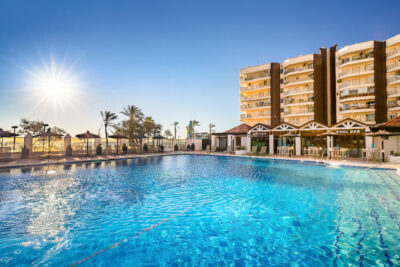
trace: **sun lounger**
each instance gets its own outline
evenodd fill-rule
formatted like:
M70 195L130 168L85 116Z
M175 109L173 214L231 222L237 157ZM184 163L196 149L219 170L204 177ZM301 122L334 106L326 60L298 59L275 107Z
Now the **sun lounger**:
M257 146L252 146L251 148L251 152L248 154L256 154L257 152Z
M266 151L267 147L266 146L262 146L259 153L257 154L263 155L267 154Z

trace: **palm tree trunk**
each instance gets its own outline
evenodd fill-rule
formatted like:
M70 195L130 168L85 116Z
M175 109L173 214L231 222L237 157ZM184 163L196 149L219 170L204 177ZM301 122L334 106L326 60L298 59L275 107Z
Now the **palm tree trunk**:
M108 136L107 129L107 125L105 125L105 129L106 143L106 154L108 157Z

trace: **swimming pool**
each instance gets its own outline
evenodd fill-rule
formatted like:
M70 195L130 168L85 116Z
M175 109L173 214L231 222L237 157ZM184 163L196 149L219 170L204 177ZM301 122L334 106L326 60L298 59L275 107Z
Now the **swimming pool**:
M400 265L400 176L395 171L329 166L291 161L198 155L178 155L143 158L119 161L19 170L0 173L0 265L111 265L130 266L201 265L285 265L289 263L312 266L353 264L358 265Z

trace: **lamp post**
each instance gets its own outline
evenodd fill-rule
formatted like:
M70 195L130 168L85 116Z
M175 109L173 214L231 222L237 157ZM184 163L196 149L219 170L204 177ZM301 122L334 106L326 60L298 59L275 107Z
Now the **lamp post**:
M14 137L13 142L13 148L15 151L16 137L15 133L16 135L16 128L17 130L18 126L12 126L13 130L14 130L14 134L13 139Z

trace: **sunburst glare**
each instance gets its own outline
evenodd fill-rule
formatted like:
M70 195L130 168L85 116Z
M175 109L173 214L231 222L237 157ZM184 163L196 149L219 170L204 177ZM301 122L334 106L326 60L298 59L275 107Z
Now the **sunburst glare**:
M49 62L43 61L43 65L41 68L37 68L28 71L29 75L28 85L27 89L33 93L31 96L35 98L34 103L36 103L35 110L37 107L44 108L60 109L70 107L78 102L79 96L82 92L82 84L79 75L73 72L72 65L66 69L64 63L58 64L54 58L51 58Z

